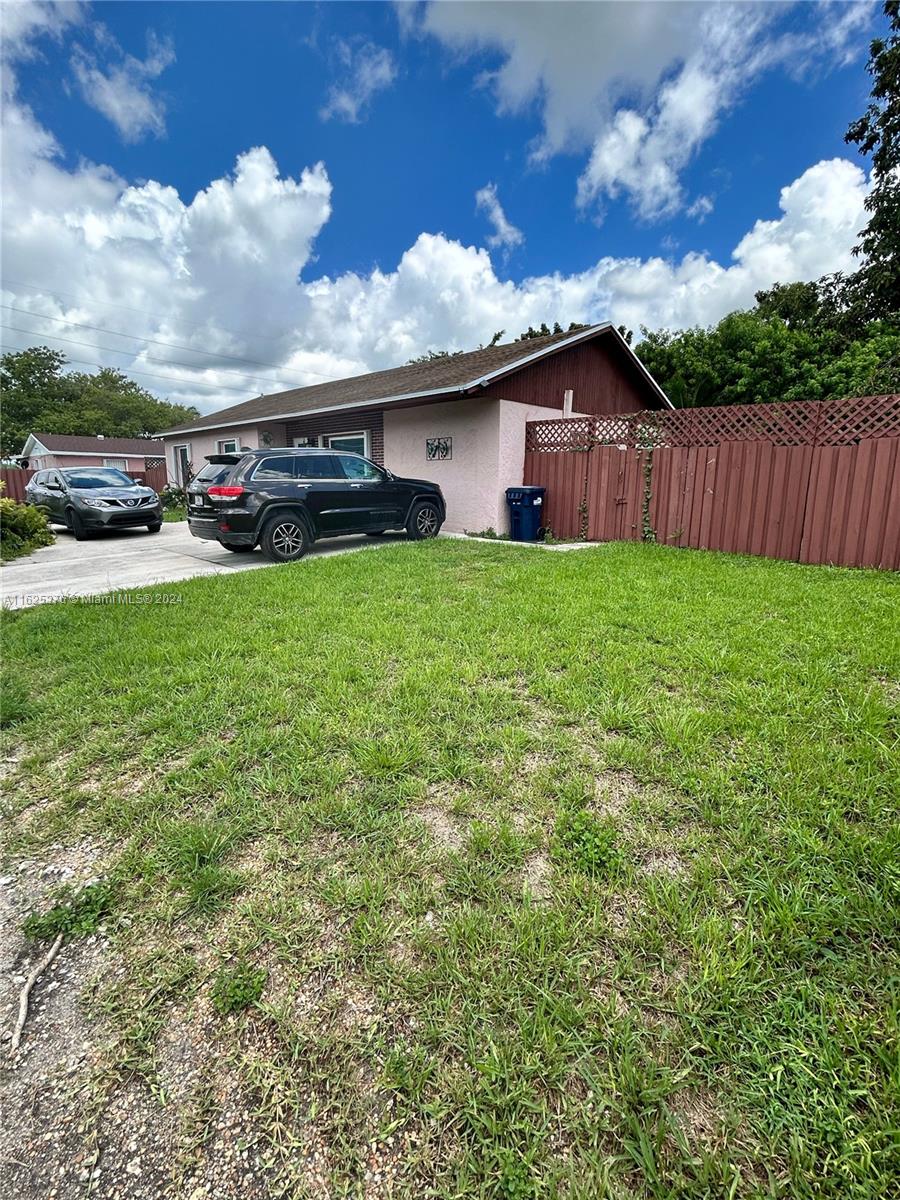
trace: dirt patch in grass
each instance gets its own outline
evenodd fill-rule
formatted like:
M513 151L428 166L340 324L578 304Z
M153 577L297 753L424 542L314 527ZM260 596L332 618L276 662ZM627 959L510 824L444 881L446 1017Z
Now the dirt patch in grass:
M629 771L606 770L595 776L593 797L590 807L595 814L602 817L613 818L619 817L635 798L641 798L645 793L645 789Z
M677 1123L685 1135L692 1148L700 1147L709 1150L721 1141L723 1122L719 1106L712 1092L704 1088L684 1088L669 1099L670 1108Z
M643 855L641 861L641 870L645 875L675 878L684 876L687 872L687 866L681 855L673 849L658 848L646 851Z
M432 838L439 847L444 850L456 851L461 849L465 843L465 838L460 826L459 820L451 816L443 809L435 805L426 805L415 810L415 815L423 822Z
M551 880L552 866L548 856L542 852L538 852L529 856L525 861L523 873L523 891L535 901L546 901L550 896L552 889Z

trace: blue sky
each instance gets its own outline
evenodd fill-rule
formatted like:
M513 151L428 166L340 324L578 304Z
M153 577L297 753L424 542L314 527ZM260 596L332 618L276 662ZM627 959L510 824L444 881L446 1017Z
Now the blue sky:
M195 402L210 408L216 383L236 389L240 381L214 373L240 357L272 365L252 391L391 364L428 345L470 346L502 327L514 335L532 319L620 319L633 326L713 321L780 276L808 276L845 266L866 190L865 168L842 136L867 99L866 50L881 18L870 4L713 5L155 3L25 4L7 28L8 109L23 116L10 139L12 211L4 226L7 304L28 309L26 328L74 335L75 321L130 335L135 369L151 353L147 339L209 348L177 359L180 383L196 378ZM252 181L241 182L238 158L256 150ZM38 188L28 157L48 176ZM124 353L103 360L128 365Z

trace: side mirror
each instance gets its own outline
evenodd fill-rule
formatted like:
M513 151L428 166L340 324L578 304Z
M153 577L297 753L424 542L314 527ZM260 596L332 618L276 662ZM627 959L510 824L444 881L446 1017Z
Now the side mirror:
M54 481L50 481L45 484L48 490L61 491L62 489L60 484Z
M392 481L394 478L393 474L388 468L383 468L384 473L386 481Z

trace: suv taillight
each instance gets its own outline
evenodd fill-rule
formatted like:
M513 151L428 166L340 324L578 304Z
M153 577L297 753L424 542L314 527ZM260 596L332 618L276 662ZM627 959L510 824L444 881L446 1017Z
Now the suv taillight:
M238 497L244 494L245 489L241 486L212 485L208 488L207 495L212 500L226 500Z

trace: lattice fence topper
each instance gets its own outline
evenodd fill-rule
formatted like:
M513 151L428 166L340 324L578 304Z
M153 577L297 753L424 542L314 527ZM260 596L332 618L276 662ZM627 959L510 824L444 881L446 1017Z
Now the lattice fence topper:
M166 465L166 459L160 457L158 458L145 458L145 468L148 470Z
M758 441L776 445L852 445L871 438L900 437L900 394L826 401L792 402L656 411L531 422L526 425L526 452L584 452L601 445L643 449L666 446L692 447L730 442Z

